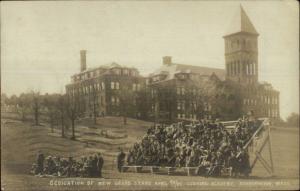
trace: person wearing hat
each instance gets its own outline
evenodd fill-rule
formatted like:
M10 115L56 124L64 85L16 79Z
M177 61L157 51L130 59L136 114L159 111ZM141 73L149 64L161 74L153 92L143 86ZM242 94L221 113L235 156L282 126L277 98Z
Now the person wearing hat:
M123 148L119 148L119 152L117 156L117 168L120 173L122 169L122 167L124 164L126 155L125 154L122 149Z
M36 165L37 163L36 170L36 174L42 174L44 169L44 162L45 158L43 153L40 151L39 150L37 158L37 162Z

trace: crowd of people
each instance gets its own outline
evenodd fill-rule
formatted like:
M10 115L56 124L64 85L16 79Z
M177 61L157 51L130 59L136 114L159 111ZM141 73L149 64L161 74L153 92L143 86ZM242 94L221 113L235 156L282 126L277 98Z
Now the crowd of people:
M180 122L169 125L156 125L151 127L143 137L141 141L134 144L132 148L126 153L120 148L117 158L117 168L121 173L123 165L146 166L187 167L196 167L196 174L204 176L221 176L224 169L231 169L231 176L238 176L242 175L247 176L251 173L248 150L243 148L260 125L260 121L243 117L236 123L234 128L230 130L226 129L221 122L215 121L202 120L198 122L188 123L190 122ZM102 169L104 162L103 158L100 153L86 157L84 155L80 160L76 160L71 157L67 158L54 157L50 156L45 157L43 153L39 152L37 157L37 161L32 165L31 173L37 175L48 175L62 177L102 177Z
M102 169L104 162L103 158L100 152L94 155L88 156L83 156L80 160L76 160L72 157L66 158L61 158L58 156L53 156L55 157L49 156L45 157L43 153L39 151L36 162L32 165L31 174L43 176L46 175L62 177L102 177Z
M123 164L130 165L153 166L184 167L198 167L196 171L197 174L205 176L220 176L223 169L231 169L232 176L237 176L242 175L247 176L251 173L248 151L243 149L243 147L251 137L261 123L257 120L250 120L246 117L242 117L236 124L235 128L230 131L226 129L222 123L215 121L214 122L203 120L196 123L188 123L180 122L168 126L158 125L151 127L139 143L135 143L126 156Z

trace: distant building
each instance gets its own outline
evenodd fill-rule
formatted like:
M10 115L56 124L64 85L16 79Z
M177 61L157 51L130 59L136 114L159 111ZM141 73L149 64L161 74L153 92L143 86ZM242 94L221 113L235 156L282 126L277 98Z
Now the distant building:
M78 110L85 116L92 116L95 112L98 115L125 115L144 119L149 118L158 122L171 122L185 120L196 120L205 118L210 119L220 118L226 120L235 119L241 115L250 113L257 117L268 117L274 120L280 119L279 110L279 92L273 89L272 85L268 83L260 83L258 80L258 32L241 6L238 14L234 19L232 26L228 33L223 37L225 41L225 70L221 69L174 63L171 56L167 56L163 57L162 66L146 78L140 76L137 69L121 66L115 63L98 67L93 69L87 69L86 64L86 51L81 51L81 72L72 76L72 83L66 86L68 96L77 97L77 101L79 105Z
M208 100L203 100L203 87L208 84L212 84L225 79L225 71L221 69L203 67L173 63L171 56L163 57L163 65L148 77L147 82L147 87L149 88L151 104L150 117L154 120L162 122L168 122L184 120L196 120L202 118L211 118L210 109L211 111L211 106Z
M136 68L131 68L122 66L116 63L112 63L107 65L103 65L96 68L87 69L86 64L86 50L80 51L81 69L80 73L76 74L71 77L71 83L66 86L66 92L68 96L75 98L77 105L77 109L81 116L93 116L95 112L96 116L107 115L125 115L132 117L138 117L142 115L136 106L140 100L139 93L145 86L145 81Z
M165 121L184 120L192 120L204 118L219 118L233 119L237 117L235 111L239 111L239 115L251 113L255 116L260 117L268 117L276 120L280 118L279 113L279 92L273 89L271 84L258 82L258 54L257 41L258 33L245 12L241 6L238 15L235 17L228 34L224 36L225 44L225 62L226 70L173 63L171 57L167 56L163 58L163 66L148 77L148 85L151 90L151 109L152 117L158 120ZM210 95L205 93L207 84L210 84L211 88L215 87L216 93ZM227 88L227 96L217 90L220 86ZM233 91L229 88L236 89L239 91ZM227 104L229 108L223 107ZM213 99L214 95L217 98Z

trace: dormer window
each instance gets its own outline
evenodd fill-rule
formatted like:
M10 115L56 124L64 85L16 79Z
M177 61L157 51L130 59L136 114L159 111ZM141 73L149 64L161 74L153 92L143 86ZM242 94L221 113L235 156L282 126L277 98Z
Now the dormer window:
M138 71L132 70L131 71L131 75L133 76L137 76L138 73L136 72Z
M117 68L115 68L114 70L113 68L113 73L117 75L120 75L121 74L121 70Z
M124 75L128 75L129 73L128 69L123 69L123 73Z
M181 80L183 80L187 78L187 75L185 74L177 74L176 77Z

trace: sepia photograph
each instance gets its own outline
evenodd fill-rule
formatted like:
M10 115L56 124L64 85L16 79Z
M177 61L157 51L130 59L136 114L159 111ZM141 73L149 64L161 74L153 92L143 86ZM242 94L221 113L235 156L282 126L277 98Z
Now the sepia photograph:
M100 190L299 190L299 2L294 0L264 0L260 1L240 0L170 0L142 1L132 0L90 0L66 1L0 1L1 59L1 191Z

